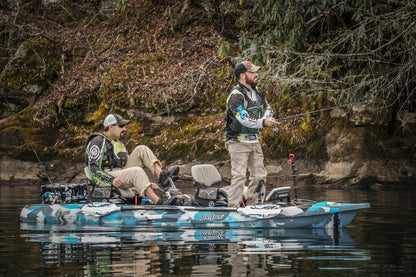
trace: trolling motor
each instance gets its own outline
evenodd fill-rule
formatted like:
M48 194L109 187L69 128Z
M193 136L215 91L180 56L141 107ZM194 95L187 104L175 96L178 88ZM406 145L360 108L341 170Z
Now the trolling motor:
M296 174L297 170L295 166L295 160L294 162L295 156L294 154L289 154L289 158L287 162L288 164L292 166L292 174L294 185L295 197L295 201L297 202L298 200L297 195L297 191Z

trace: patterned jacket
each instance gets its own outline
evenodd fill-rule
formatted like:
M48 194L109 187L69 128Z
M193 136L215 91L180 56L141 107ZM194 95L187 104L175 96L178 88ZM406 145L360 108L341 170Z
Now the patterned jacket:
M241 84L239 84L232 89L227 99L226 122L225 133L226 131L226 142L231 140L248 143L258 142L258 135L259 129L263 128L265 119L273 116L273 111L261 91L255 88L251 91L246 87Z
M111 186L114 179L114 177L104 171L108 169L118 168L122 168L126 164L128 157L128 153L125 146L122 142L118 140L114 140L105 135L106 134L95 134L89 137L87 141L86 152L86 163L89 169L92 178L94 183L101 185L107 186Z

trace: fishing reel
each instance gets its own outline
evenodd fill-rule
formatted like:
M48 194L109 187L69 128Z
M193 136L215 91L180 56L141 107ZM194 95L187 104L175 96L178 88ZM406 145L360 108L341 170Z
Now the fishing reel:
M275 125L273 126L271 131L272 131L273 134L277 134L279 130L279 125L281 125L281 122L278 122L277 125Z

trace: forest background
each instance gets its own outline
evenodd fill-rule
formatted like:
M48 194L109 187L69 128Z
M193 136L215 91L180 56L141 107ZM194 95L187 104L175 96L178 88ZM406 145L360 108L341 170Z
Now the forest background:
M0 92L2 99L0 106L0 152L2 156L2 181L18 181L20 177L6 170L20 163L43 161L52 170L53 161L59 160L78 166L83 163L85 142L90 134L101 131L103 120L108 113L117 113L131 120L125 142L130 149L137 144L147 144L166 164L210 161L225 165L229 158L224 146L224 121L226 97L237 81L233 74L234 65L241 60L249 60L261 67L259 83L275 113L275 118L282 119L277 133L266 128L262 133L262 142L266 160L277 169L289 153L294 153L308 165L308 173L303 178L310 183L365 184L416 184L416 148L415 144L416 116L415 90L416 86L416 3L412 0L355 1L315 0L210 0L162 1L140 0L0 0ZM38 170L38 177L46 181L45 174ZM56 176L66 176L59 171Z

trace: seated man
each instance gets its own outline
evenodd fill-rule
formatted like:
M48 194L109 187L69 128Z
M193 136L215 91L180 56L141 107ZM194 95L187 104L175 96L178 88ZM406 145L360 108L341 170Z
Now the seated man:
M161 199L154 191L160 188L157 184L150 181L143 168L144 167L148 168L155 176L159 178L159 183L163 186L169 186L168 176L177 175L179 168L175 167L168 172L162 171L161 164L152 151L147 146L141 145L136 147L130 155L126 149L125 145L119 140L126 129L126 125L131 121L122 118L119 114L109 114L104 121L104 132L92 135L88 138L86 150L86 160L90 174L94 183L100 186L112 186L122 189L133 188L137 190L141 196L149 197L155 204L160 205L170 203L170 199Z

